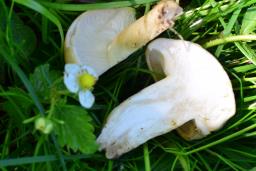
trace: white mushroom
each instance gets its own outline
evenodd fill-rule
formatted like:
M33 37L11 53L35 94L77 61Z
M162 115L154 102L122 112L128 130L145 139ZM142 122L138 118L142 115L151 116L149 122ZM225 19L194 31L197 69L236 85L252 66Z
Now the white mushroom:
M137 147L150 139L173 130L187 123L194 126L193 134L187 134L183 127L183 135L188 139L194 139L201 138L222 127L227 120L235 114L235 100L230 81L225 71L215 58L208 52L198 45L187 41L166 39L158 39L149 44L146 54L147 62L151 70L164 74L163 79L156 75L155 79L159 81L142 90L125 101L115 108L111 113L97 141L100 145L100 149L106 149L106 158L114 158Z
M107 57L107 51L108 46L111 42L123 29L136 20L135 15L135 9L128 7L126 8L109 9L99 10L94 10L85 12L78 17L74 21L68 30L65 40L65 51L64 51L66 63L76 63L89 66L94 69L97 74L100 75L111 67L116 63L111 60Z
M176 17L182 10L173 0L163 0L156 5L153 9L136 21L135 20L135 12L133 8L123 8L88 11L79 16L71 25L67 33L65 41L65 57L66 63L76 63L89 66L91 67L100 75L121 61L127 58L132 53L147 43L161 33L173 25Z

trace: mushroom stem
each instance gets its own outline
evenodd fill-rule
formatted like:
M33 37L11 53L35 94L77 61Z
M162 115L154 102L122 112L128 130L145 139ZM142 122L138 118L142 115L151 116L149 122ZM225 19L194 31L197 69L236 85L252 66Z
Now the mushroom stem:
M104 128L101 134L96 141L100 144L101 149L106 149L106 157L112 159L110 158L115 158L126 152L127 152L145 142L150 139L173 130L182 125L193 118L190 115L188 105L184 106L183 99L178 100L174 103L175 99L179 99L182 90L173 83L173 89L177 91L172 91L172 99L169 93L165 96L166 92L166 84L163 82L167 82L169 80L162 80L143 90L121 104L116 108L111 113L107 123ZM183 110L186 116L182 115L177 111Z
M108 58L111 63L115 63L119 62L132 53L146 44L168 28L172 27L177 16L182 12L182 8L172 0L162 0L151 10L147 14L143 16L127 27L121 32L117 36L108 46Z

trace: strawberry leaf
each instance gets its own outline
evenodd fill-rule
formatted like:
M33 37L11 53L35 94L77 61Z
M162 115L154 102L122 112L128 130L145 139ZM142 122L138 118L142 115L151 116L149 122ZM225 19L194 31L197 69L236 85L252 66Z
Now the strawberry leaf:
M55 119L59 120L64 121L64 124L55 123L55 131L57 135L58 141L61 146L66 146L71 149L75 151L79 150L80 151L84 153L89 154L93 153L97 150L98 146L96 143L96 139L94 134L93 133L94 129L91 123L91 119L86 110L80 107L72 105L57 105L55 109L54 114Z
M63 76L62 75L54 70L50 70L50 66L49 64L45 64L37 67L36 68L34 71L34 73L30 75L30 80L35 90L41 101L47 103L50 101L51 91L51 90L53 87L54 81L55 81ZM56 89L60 87L54 87ZM59 85L54 85L54 86L58 86Z

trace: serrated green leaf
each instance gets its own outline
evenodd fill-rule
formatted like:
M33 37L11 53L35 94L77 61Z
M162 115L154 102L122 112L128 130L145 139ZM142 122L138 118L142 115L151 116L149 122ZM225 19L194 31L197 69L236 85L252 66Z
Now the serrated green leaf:
M32 75L30 75L30 79L31 83L32 84L40 99L45 100L49 100L50 98L50 92L51 82L49 70L49 66L47 63L46 65L42 65L37 67Z
M80 151L87 154L93 153L97 150L98 146L96 143L96 138L94 134L93 135L94 128L91 123L91 119L86 110L80 107L72 105L57 105L54 111L54 115L55 119L61 120L65 122L64 124L55 124L55 133L56 131L58 141L61 146L66 146L71 149L75 151L79 150Z
M51 93L50 95L53 82L61 76L56 72L54 71L50 71L50 67L49 64L44 64L46 65L41 65L36 68L33 74L30 75L30 80L34 88L38 95L41 100L47 101L50 99Z
M256 7L250 7L252 8L248 8L244 16L242 21L242 25L240 31L241 34L249 34L253 32L256 28Z

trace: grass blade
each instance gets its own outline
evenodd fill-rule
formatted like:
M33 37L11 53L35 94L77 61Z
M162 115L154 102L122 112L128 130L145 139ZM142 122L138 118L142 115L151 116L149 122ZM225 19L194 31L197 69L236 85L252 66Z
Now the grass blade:
M114 8L126 7L131 6L143 4L148 3L157 2L157 0L134 0L132 1L120 1L103 3L85 4L66 4L62 3L50 2L41 1L41 3L48 7L56 10L71 11L82 11L99 9Z

